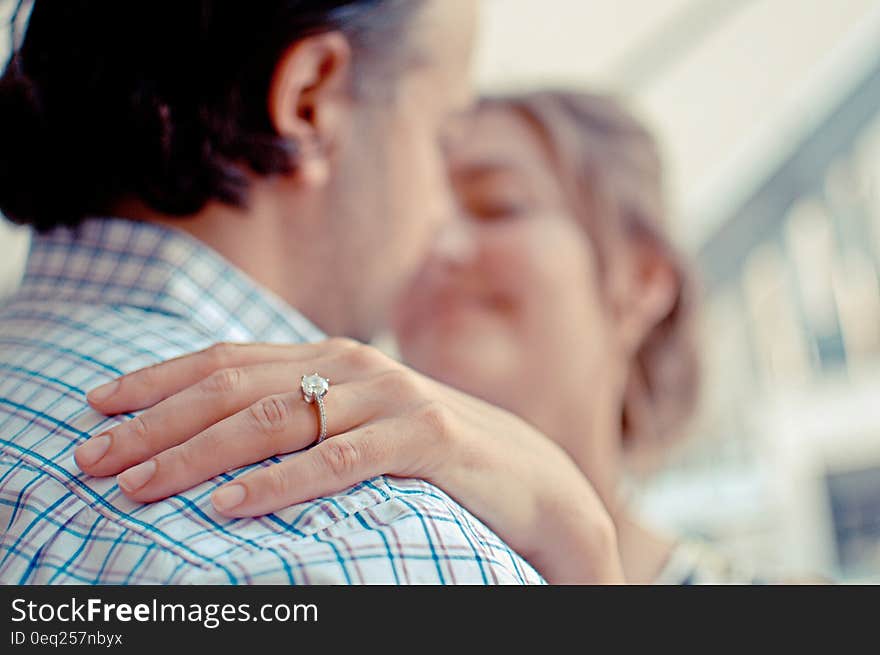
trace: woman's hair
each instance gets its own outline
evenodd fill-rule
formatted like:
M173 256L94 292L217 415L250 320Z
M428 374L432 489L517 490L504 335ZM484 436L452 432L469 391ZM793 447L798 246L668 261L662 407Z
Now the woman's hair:
M654 446L679 435L695 408L698 395L700 371L695 330L696 285L685 260L665 235L666 208L664 199L662 165L658 147L650 132L613 97L583 93L547 91L485 100L484 106L512 109L525 118L543 138L560 177L569 202L595 246L600 280L607 279L607 270L614 265L615 245L634 245L638 241L652 248L666 260L678 279L676 297L666 315L646 335L630 364L621 418L625 446Z
M0 210L12 220L44 231L60 225L75 225L87 216L107 212L120 200L131 197L166 215L191 215L213 200L241 207L246 201L249 174L266 175L289 173L296 167L296 145L278 136L270 120L266 98L277 62L292 42L317 33L338 30L346 34L355 52L353 93L382 86L409 57L404 29L419 2L415 0L262 0L247 3L219 0L18 0L11 22L13 52L0 81ZM21 39L16 27L28 24Z

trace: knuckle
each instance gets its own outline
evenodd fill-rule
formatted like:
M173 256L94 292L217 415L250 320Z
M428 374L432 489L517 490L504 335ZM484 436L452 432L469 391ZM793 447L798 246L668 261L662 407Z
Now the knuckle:
M151 433L148 425L147 420L143 414L139 414L131 419L128 424L128 428L132 436L140 441L144 441L145 442L149 440Z
M388 371L381 376L379 381L382 386L391 397L400 400L416 399L420 394L421 390L416 377L412 372L405 368L395 368Z
M230 394L240 390L243 374L240 368L223 368L209 375L202 383L201 387L204 392L212 394Z
M420 407L417 412L417 419L426 427L433 438L441 442L446 443L450 442L455 435L455 431L451 424L451 416L448 407L440 401L435 400L431 400Z
M187 442L178 446L171 451L178 461L181 468L186 471L196 471L200 470L200 465L204 459L204 451L198 448L190 442Z
M207 349L205 352L212 368L217 369L228 367L234 359L234 355L238 349L238 345L228 342L218 342Z
M118 431L119 440L114 439L113 443L114 449L119 449L118 452L127 452L148 454L162 449L163 445L159 439L160 435L154 431L153 422L148 416L149 411L134 417L122 426L122 430Z
M263 469L263 474L265 477L265 484L270 494L274 497L281 499L289 496L292 488L290 479L283 468L276 464Z
M324 442L320 448L316 449L320 454L322 464L332 475L338 478L346 478L355 472L360 462L360 453L350 441L343 437L335 437Z
M122 382L125 383L127 377L129 381L137 379L142 385L149 387L159 386L160 380L160 371L163 364L153 364L136 373L136 375L128 376L123 377Z
M349 364L356 370L374 370L381 367L385 364L385 356L375 348L362 344L358 344L346 351L345 355Z
M249 411L252 419L259 431L268 434L274 434L285 430L290 421L291 415L291 409L288 402L281 396L270 396L250 406Z
M127 393L139 394L147 390L163 389L168 387L168 379L163 379L163 375L165 368L165 362L151 365L123 376L119 378L120 388Z
M333 350L340 351L347 351L358 347L362 345L361 343L353 339L346 337L333 337L328 339L327 343Z

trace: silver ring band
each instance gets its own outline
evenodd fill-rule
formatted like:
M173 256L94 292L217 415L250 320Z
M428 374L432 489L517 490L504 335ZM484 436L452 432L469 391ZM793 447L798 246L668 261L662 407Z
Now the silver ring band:
M326 417L323 396L317 396L316 401L319 412L319 435L316 444L320 444L325 439L327 435Z

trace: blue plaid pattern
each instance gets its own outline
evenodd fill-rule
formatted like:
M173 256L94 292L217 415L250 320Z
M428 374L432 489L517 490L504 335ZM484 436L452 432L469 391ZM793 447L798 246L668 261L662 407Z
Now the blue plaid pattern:
M199 242L182 233L150 224L116 219L92 219L74 231L62 230L34 237L22 286L0 309L0 580L7 584L83 583L89 584L274 583L542 583L537 573L483 524L438 489L422 481L379 476L336 495L300 504L258 519L229 520L214 513L208 497L215 488L252 467L221 476L187 492L154 504L139 505L121 495L113 478L94 479L78 471L71 453L79 443L127 417L104 417L87 406L85 391L126 372L221 341L302 342L323 338L313 325Z

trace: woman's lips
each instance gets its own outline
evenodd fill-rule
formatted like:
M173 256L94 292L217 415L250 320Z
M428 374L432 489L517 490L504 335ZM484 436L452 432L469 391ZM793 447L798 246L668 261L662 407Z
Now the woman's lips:
M407 304L403 312L402 323L408 331L433 327L452 323L461 324L469 321L489 318L495 320L501 317L509 317L513 310L513 304L508 297L498 294L480 294L444 292L427 295L423 295L416 300Z

